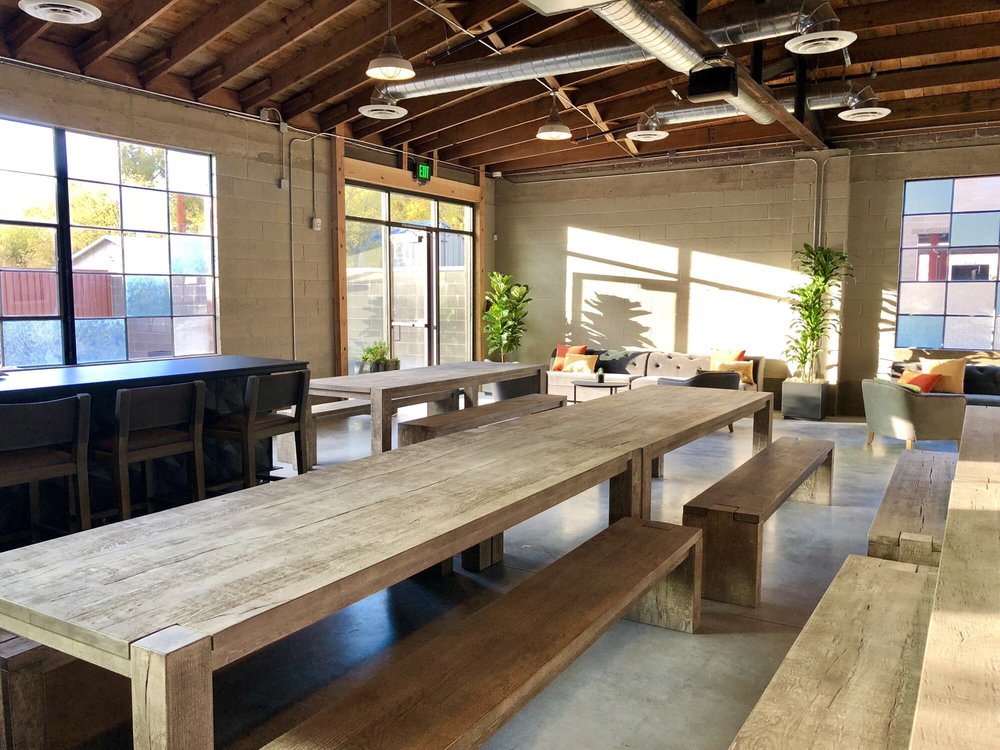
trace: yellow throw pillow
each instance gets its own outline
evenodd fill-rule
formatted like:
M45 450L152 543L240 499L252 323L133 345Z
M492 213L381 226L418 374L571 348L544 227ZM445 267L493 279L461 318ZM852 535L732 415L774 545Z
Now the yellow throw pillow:
M942 376L933 388L933 392L958 393L964 393L964 378L967 359L963 358L945 360L921 359L921 372L931 374L938 374Z
M716 369L720 371L729 371L739 373L740 377L741 383L749 385L756 385L753 376L753 361L734 361L730 362L720 362Z
M742 361L744 360L745 350L735 349L716 349L711 352L709 370L720 370L719 365L723 363Z
M590 355L568 353L565 358L563 369L564 372L578 373L594 373L598 358L598 354Z

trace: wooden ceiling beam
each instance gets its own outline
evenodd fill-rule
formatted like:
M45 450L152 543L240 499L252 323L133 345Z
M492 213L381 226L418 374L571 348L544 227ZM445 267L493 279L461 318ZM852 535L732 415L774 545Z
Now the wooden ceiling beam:
M139 75L143 85L147 87L154 84L174 67L220 36L250 13L266 3L266 0L228 0L216 5L206 14L195 19L175 36L168 45L144 59L138 66Z
M997 10L997 4L992 0L948 0L944 3L940 0L891 0L864 4L851 5L834 10L841 20L841 28L852 30L869 30L895 26L902 24L947 19L984 12Z
M180 0L133 0L124 5L118 12L107 17L97 31L76 47L74 54L81 70L85 73L89 73L95 64L115 51L123 44L154 22L163 14L173 7Z
M41 36L49 27L49 23L20 12L9 22L4 30L3 39L6 50L6 56L17 58L20 49Z
M985 23L944 29L922 31L892 36L860 39L848 48L852 66L862 64L890 60L900 60L981 48L1000 47L1000 34L996 23ZM833 56L820 56L824 60L832 60Z
M194 77L192 86L196 96L201 99L221 87L240 74L293 44L352 6L357 0L310 0L247 42L222 55L216 63Z
M262 103L280 96L288 88L313 75L320 74L341 63L366 47L381 42L386 33L386 12L369 15L362 20L339 32L335 38L321 44L315 44L271 72L259 81L240 90L238 95L244 109L251 110ZM427 11L422 6L409 0L389 0L392 4L393 30L398 31ZM301 110L292 114L285 112L286 118L290 118L306 110ZM401 45L406 48L406 37L400 39Z

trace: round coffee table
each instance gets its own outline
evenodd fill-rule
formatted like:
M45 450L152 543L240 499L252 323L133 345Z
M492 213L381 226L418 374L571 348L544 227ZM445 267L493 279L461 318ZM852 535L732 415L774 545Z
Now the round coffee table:
M574 397L573 402L578 404L577 393L577 388L581 387L586 388L602 388L608 390L610 395L616 394L620 388L626 388L630 385L629 382L601 382L589 380L570 381L574 389Z

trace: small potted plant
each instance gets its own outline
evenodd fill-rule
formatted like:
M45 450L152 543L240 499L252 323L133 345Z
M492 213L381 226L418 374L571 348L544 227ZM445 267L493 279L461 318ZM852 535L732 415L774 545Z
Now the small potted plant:
M501 363L505 362L507 356L519 347L526 328L527 305L531 300L529 286L515 283L512 276L494 271L489 273L490 290L485 294L487 306L483 318L489 356L499 353ZM498 401L526 394L531 391L528 382L514 381L504 381L494 384L494 396Z
M367 372L378 372L399 369L399 359L391 356L389 346L386 341L380 340L363 348L361 355L361 365L359 369L359 373L365 372L367 367Z
M795 262L808 279L805 283L790 290L792 310L796 317L792 325L792 332L787 338L786 358L794 368L793 376L782 383L782 413L785 418L821 420L827 415L830 386L820 374L820 360L825 339L829 332L838 330L839 322L835 315L834 304L837 292L845 280L852 277L852 267L845 252L818 245L805 245L795 253Z

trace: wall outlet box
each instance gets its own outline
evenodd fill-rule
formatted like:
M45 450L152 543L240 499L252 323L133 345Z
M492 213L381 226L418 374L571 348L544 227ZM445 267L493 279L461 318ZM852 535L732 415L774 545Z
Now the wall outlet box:
M283 190L289 190L289 180L283 177L278 179L278 187Z
M322 231L322 220L317 217L312 217L310 220L310 228L314 231Z

